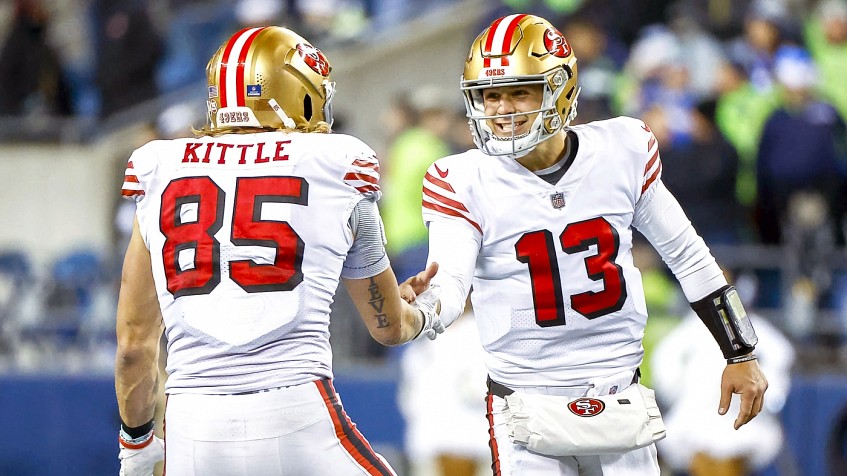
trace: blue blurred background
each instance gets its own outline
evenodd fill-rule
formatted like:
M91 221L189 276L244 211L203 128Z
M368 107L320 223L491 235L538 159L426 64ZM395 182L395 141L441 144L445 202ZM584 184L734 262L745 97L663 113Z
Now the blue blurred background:
M567 36L578 58L580 87L578 124L622 114L642 118L660 139L664 180L744 296L749 311L773 326L790 344L784 387L786 397L771 408L783 430L776 455L748 470L747 474L830 476L847 474L847 265L844 254L847 201L847 0L5 0L0 3L0 422L0 475L117 475L117 410L113 386L114 318L121 261L135 206L119 198L124 169L131 150L152 139L188 136L205 122L204 65L220 44L241 26L275 24L294 28L328 55L337 84L335 130L361 137L380 155L385 197L381 204L393 264L401 280L424 266L426 234L420 220L420 184L425 168L439 156L473 147L465 122L458 82L470 42L493 19L511 12L536 13L552 21ZM407 349L386 349L371 341L343 290L338 290L331 325L338 390L352 419L403 475L437 474L431 452L408 433L424 410L406 392L415 375L403 367ZM636 258L642 269L651 317L645 338L645 376L664 371L650 361L653 351L687 314L687 306L675 281L648 246L638 243ZM473 410L484 420L484 374ZM663 460L663 475L685 475L687 471ZM435 379L432 384L445 401L454 389ZM445 428L430 439L446 439L451 429Z

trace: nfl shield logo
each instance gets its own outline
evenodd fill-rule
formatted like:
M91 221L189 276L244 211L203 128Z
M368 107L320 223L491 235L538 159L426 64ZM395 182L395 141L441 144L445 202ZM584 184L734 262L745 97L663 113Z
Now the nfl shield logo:
M560 209L564 207L565 203L564 194L561 192L556 192L550 196L552 205L556 209Z

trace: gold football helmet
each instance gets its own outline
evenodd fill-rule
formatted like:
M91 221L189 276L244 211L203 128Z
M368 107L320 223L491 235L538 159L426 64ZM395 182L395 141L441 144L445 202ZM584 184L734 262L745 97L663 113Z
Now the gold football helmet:
M329 79L331 67L324 54L295 32L281 27L243 28L220 46L207 65L208 93L208 109L207 126L204 132L214 134L226 132L242 127L313 130L321 122L332 125L332 101L335 83Z
M461 80L461 85L472 135L477 147L488 155L505 156L516 158L526 155L538 144L552 137L570 123L575 118L578 97L576 57L564 36L544 18L526 14L514 14L497 19L476 38L471 47ZM543 100L539 110L496 116L486 116L483 101L483 89L514 85L539 84L543 86ZM516 116L538 113L528 133L508 137L496 136L488 122L504 116L514 121Z

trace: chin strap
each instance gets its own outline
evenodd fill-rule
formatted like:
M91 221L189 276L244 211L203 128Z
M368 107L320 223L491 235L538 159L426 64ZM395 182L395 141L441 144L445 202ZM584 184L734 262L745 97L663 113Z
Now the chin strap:
M575 95L571 105L570 111L566 120L565 124L563 125L563 129L568 127L572 121L576 118L577 114L578 97L581 91L581 87L578 87L575 93Z
M268 103L274 111L278 117L282 120L284 126L290 129L296 129L296 122L287 115L275 99L271 98Z

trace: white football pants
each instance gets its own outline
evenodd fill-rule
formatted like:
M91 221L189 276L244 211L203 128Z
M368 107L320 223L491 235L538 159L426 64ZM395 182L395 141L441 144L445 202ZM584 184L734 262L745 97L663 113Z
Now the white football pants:
M165 473L169 476L219 476L395 475L394 471L382 457L374 451L346 414L330 380L319 380L307 384L241 395L218 395L174 394L169 396L165 416Z

